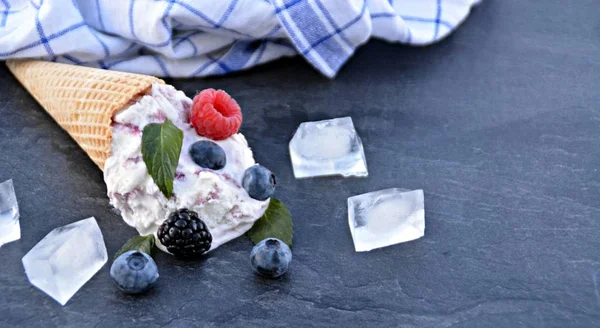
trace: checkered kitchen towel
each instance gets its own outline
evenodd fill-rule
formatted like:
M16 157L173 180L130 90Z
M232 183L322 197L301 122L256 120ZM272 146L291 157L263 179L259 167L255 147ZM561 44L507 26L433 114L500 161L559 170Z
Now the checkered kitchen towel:
M328 77L333 77L357 48L372 36L389 41L415 45L426 45L444 38L466 18L472 6L481 0L0 0L0 59L40 57L50 60L160 76L183 77L218 75L251 67L284 56L300 54L317 69Z

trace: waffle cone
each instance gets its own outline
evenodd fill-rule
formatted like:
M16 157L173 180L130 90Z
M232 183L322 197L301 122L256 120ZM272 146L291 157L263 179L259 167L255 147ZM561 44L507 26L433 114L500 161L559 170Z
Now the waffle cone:
M63 129L67 131L71 136L102 171L106 160L110 156L111 148L111 125L113 115L124 108L132 101L149 90L153 83L165 83L161 80L151 76L49 62L32 60L8 60L7 65L11 71L20 82Z

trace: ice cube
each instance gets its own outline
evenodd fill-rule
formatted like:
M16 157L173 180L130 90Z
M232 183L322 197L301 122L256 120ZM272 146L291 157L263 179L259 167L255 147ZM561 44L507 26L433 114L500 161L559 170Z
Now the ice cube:
M351 117L345 117L315 122L306 122L301 124L289 144L290 153L294 174L297 179L304 178L335 175L362 177L368 176L368 172L362 143L356 132Z
M371 250L417 239L423 236L425 227L424 208L424 197L423 190L416 190L410 191L403 189L393 188L368 193L348 198L349 224L356 252Z
M21 235L19 219L19 210L12 179L4 182L0 183L0 247L7 243L20 239Z
M22 259L28 279L35 286L53 298L62 305L65 305L70 298L90 279L94 276L107 261L107 252L101 231L94 217L92 217L54 229L26 254Z

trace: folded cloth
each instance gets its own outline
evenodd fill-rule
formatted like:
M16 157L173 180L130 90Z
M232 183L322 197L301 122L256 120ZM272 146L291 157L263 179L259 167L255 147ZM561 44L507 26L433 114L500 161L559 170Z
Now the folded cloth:
M43 58L49 60L168 77L191 77L223 74L244 69L285 56L300 54L325 76L332 78L359 46L367 41L371 36L389 41L413 45L426 45L442 39L455 29L467 16L472 6L481 0L117 0L0 0L0 60L12 58Z

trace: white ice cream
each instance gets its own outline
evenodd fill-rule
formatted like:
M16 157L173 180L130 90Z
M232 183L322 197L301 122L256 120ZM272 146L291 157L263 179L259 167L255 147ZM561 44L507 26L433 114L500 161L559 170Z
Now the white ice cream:
M137 100L126 109L116 114L113 120L112 139L112 155L105 163L104 176L111 204L120 211L125 222L136 228L141 235L155 234L158 228L171 212L181 208L187 208L197 212L207 225L213 237L211 250L245 233L264 212L269 202L253 200L241 185L245 170L256 162L243 134L237 134L225 140L215 142L225 150L227 158L226 166L221 170L215 171L199 167L191 158L188 150L194 142L208 139L198 135L189 122L189 111L193 102L182 92L175 90L172 86L154 84L150 92ZM171 199L166 199L149 174L142 158L141 149L142 131L145 125L152 123L162 123L166 119L172 121L185 134Z

